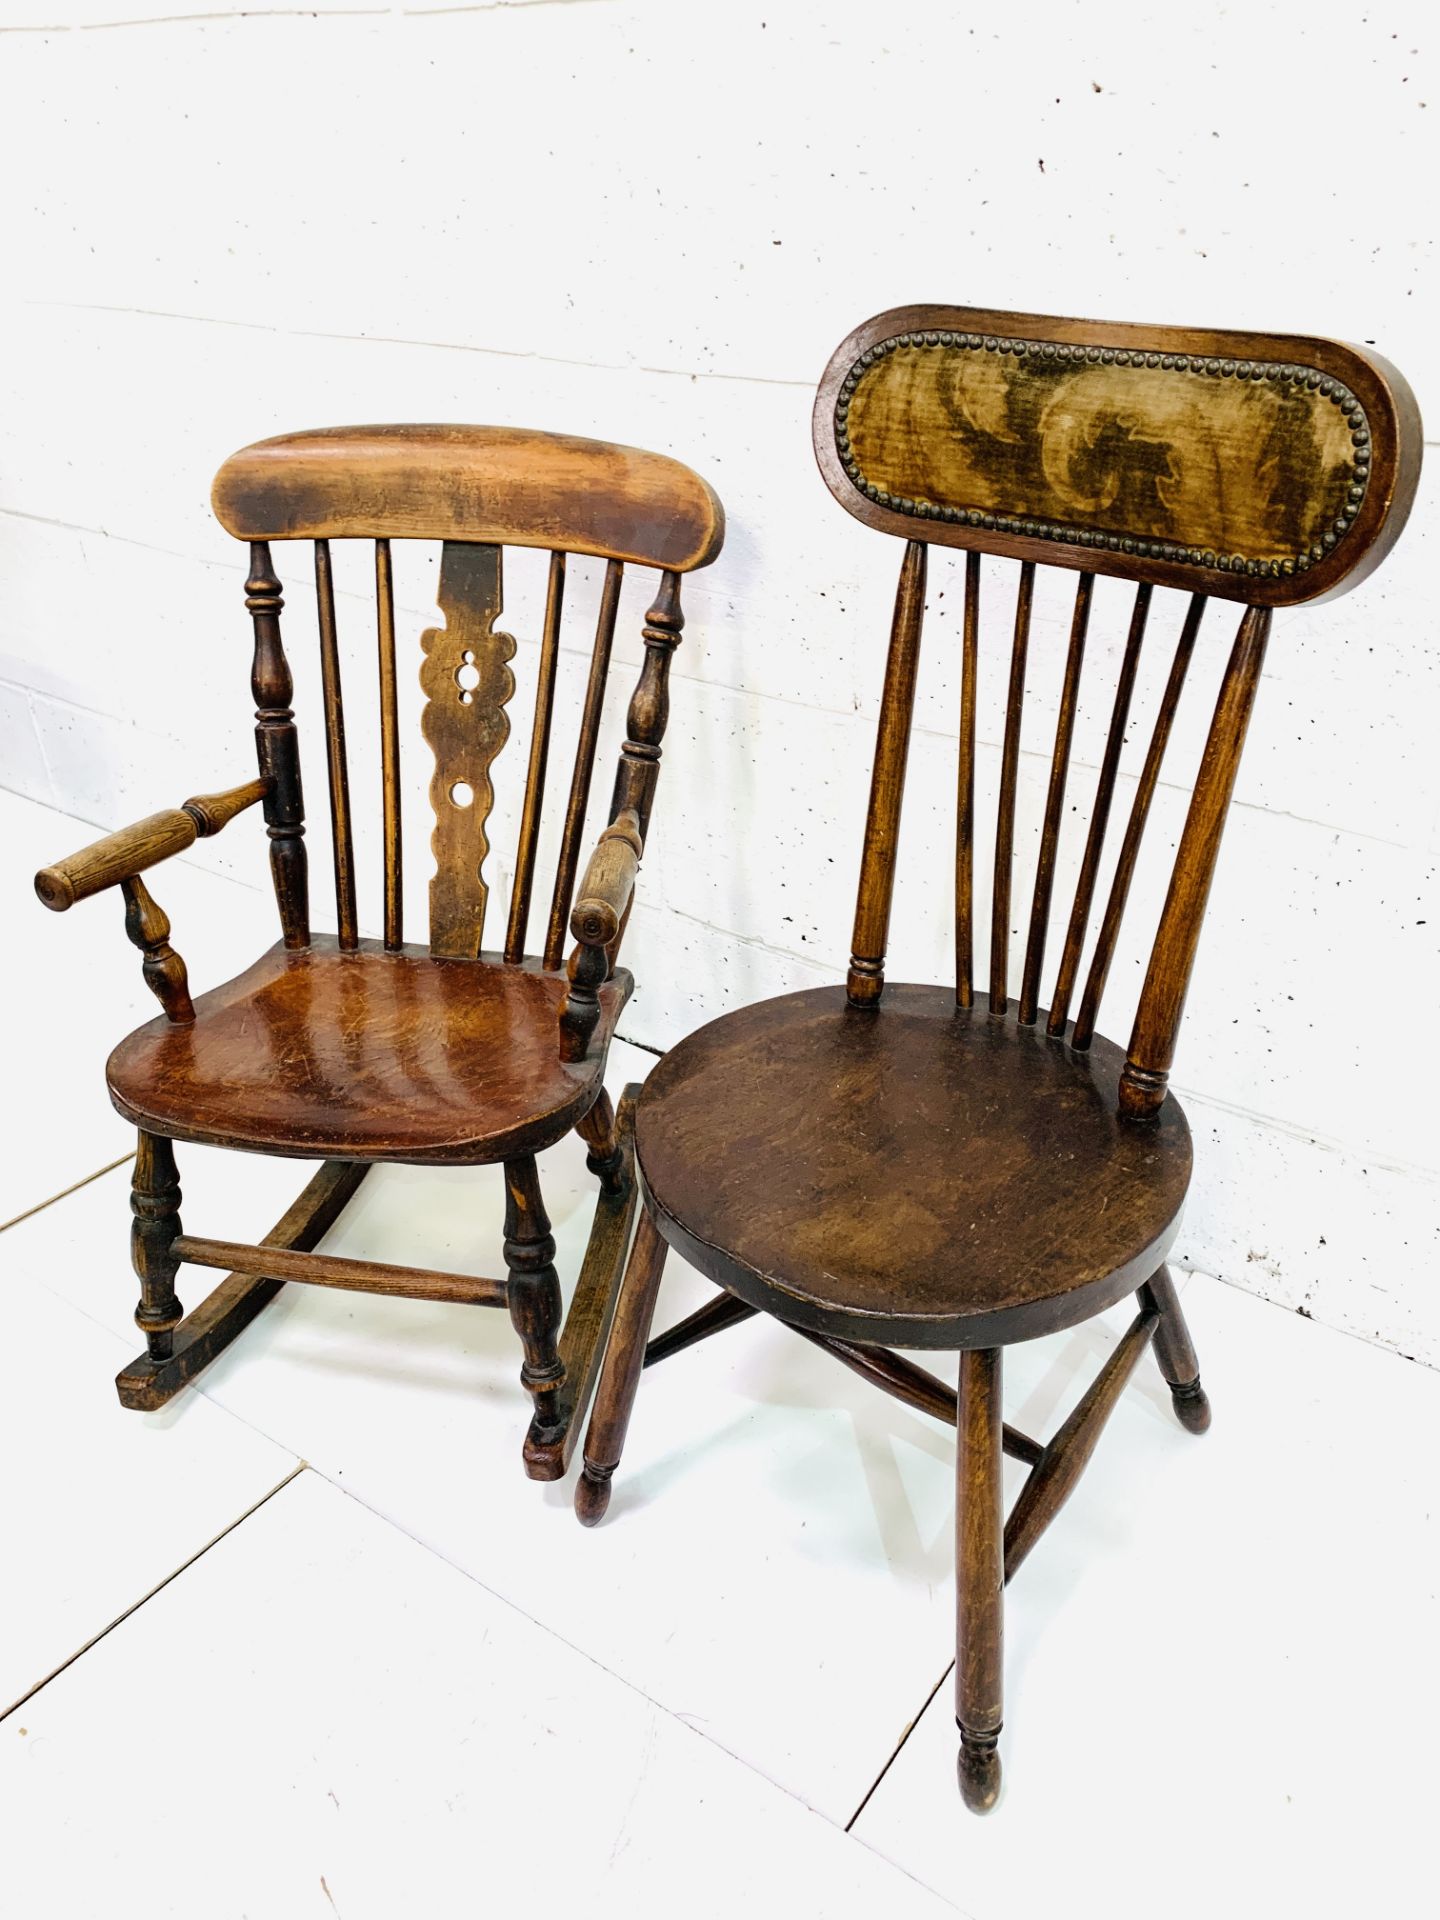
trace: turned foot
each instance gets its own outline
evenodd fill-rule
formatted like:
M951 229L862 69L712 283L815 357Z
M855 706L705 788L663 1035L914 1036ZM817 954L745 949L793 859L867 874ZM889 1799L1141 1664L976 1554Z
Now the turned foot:
M621 1287L585 1442L583 1475L575 1490L576 1517L586 1526L596 1525L609 1505L611 1479L620 1461L668 1247L648 1210L643 1211Z
M1209 1401L1198 1377L1192 1381L1172 1387L1172 1402L1177 1418L1188 1431L1197 1435L1205 1433L1211 1425L1211 1410Z
M1154 1335L1154 1347L1163 1377L1171 1391L1173 1408L1182 1426L1196 1435L1206 1432L1211 1424L1210 1405L1200 1383L1198 1360L1171 1275L1163 1266L1139 1292L1141 1307L1160 1314Z
M574 1504L577 1518L583 1526L593 1527L604 1517L610 1502L613 1469L587 1463L576 1486Z
M1001 1766L998 1750L998 1732L987 1734L971 1734L961 1727L961 1747L958 1759L958 1777L961 1794L966 1806L973 1812L982 1813L991 1810L998 1799L1001 1780Z

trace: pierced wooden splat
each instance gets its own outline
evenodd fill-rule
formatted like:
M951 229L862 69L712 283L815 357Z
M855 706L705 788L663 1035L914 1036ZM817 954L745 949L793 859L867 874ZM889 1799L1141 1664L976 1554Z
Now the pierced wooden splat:
M487 824L494 797L489 771L510 734L505 709L516 687L509 663L517 649L513 637L495 628L502 608L502 555L500 547L444 542L437 598L446 624L423 633L424 661L419 679L426 698L421 729L436 758L429 794L436 821L431 843L437 866L430 888L431 950L439 957L474 958L480 950L489 893L482 870L489 847Z

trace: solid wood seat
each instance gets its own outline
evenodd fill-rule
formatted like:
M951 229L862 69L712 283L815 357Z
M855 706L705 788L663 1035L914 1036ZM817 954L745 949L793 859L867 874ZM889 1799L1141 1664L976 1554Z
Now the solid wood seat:
M940 987L889 984L878 1009L850 1007L840 985L792 994L729 1014L680 1043L653 1072L637 1107L636 1154L648 1197L667 1239L707 1276L793 1325L847 1338L945 1350L1028 1338L1074 1324L1135 1291L1163 1262L1178 1226L1191 1166L1190 1130L1176 1101L1168 1101L1156 1126L1137 1130L1119 1118L1115 1097L1124 1051L1099 1037L1080 1055L1013 1017L991 1019L985 995L964 1010Z
M106 1070L111 1099L126 1120L167 1138L292 1156L428 1164L478 1164L545 1149L563 1137L593 1104L603 1074L606 1047L632 986L623 969L601 986L598 1044L574 1064L561 1061L553 1036L568 986L564 973L488 960L446 959L412 944L395 953L368 939L347 952L332 938L316 935L307 949L274 947L237 978L195 999L195 1022L180 1026L160 1017L132 1033L113 1051Z

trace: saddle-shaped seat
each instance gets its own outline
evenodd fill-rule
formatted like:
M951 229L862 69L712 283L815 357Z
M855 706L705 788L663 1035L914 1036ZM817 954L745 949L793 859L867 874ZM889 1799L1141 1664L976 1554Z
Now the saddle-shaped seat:
M535 965L504 966L497 956L472 960L437 957L413 945L392 953L370 939L348 952L328 936L314 936L309 947L292 952L279 943L236 979L195 999L193 1023L178 1026L160 1017L132 1033L112 1052L106 1072L116 1110L137 1126L179 1140L299 1157L425 1164L482 1164L554 1145L594 1106L615 1021L629 995L632 977L622 969L600 986L596 1044L573 1063L561 1059L555 1036L568 988L565 976Z

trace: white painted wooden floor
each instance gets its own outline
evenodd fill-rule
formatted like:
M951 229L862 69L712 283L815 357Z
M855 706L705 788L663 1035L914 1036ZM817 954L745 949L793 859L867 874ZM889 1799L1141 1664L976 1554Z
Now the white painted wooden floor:
M25 1920L130 1913L198 1920L375 1920L575 1908L590 1914L1031 1916L1418 1913L1434 1906L1433 1722L1440 1696L1434 1467L1440 1376L1199 1275L1184 1292L1216 1418L1203 1441L1181 1432L1149 1362L1139 1372L1078 1493L1011 1589L1007 1622L1006 1790L988 1821L965 1816L955 1788L948 1671L952 1628L952 1440L777 1328L746 1324L646 1376L609 1521L592 1535L573 1522L569 1490L527 1483L517 1457L526 1414L513 1338L503 1315L291 1288L189 1395L157 1417L122 1412L110 1377L138 1349L127 1248L128 1137L102 1093L107 1046L151 1010L112 900L53 919L24 898L32 868L91 837L84 826L0 795L0 842L17 960L10 1001L65 1009L65 1020L12 1019L6 1041L12 1127L0 1190L8 1390L0 1399L0 1912ZM501 1209L497 1175L379 1170L326 1246L416 1264L494 1266ZM270 937L269 903L233 883L176 862L161 894L199 986ZM298 1187L297 1168L195 1150L180 1155L187 1227L241 1239L266 1229ZM1042 1434L1064 1416L1126 1316L1010 1353L1008 1417ZM591 1201L581 1152L560 1148L544 1164L563 1271L574 1271ZM677 1318L708 1291L672 1258L660 1318ZM642 1075L651 1057L618 1044L614 1084Z

